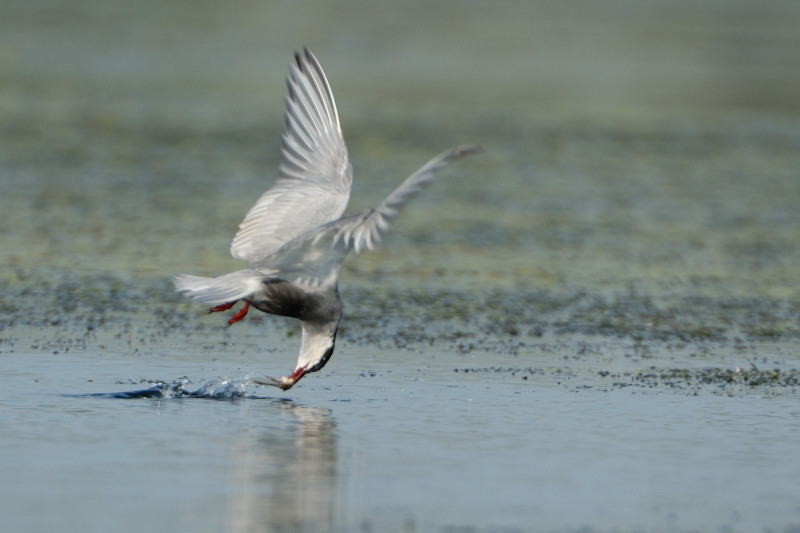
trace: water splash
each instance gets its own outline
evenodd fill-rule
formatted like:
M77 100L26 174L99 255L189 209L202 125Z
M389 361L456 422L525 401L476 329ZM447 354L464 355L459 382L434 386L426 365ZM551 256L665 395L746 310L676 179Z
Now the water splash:
M234 399L248 397L246 386L251 380L247 379L231 380L227 378L218 378L209 382L192 392L184 393L192 397L199 398L222 399Z
M139 390L108 393L99 393L68 395L75 397L88 397L124 399L150 398L155 399L190 398L225 400L234 400L244 398L252 398L257 397L248 392L247 385L252 381L248 378L241 379L215 378L194 390L186 390L187 380L181 380L170 382L156 381L148 388Z

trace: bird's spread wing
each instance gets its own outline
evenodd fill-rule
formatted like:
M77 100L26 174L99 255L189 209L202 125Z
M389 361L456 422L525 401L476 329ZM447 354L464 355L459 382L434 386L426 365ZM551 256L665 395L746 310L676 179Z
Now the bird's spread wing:
M342 219L341 223L334 222L329 225L336 228L335 238L342 241L348 247L353 249L358 253L364 248L373 249L380 241L401 207L417 196L433 179L437 171L448 164L465 156L481 152L482 148L477 145L470 144L459 146L436 156L406 179L403 183L384 199L378 206L359 215Z
M340 217L347 206L352 180L352 172L333 96L326 77L315 56L305 48L303 54L295 53L295 63L290 65L290 76L287 80L289 94L286 100L286 128L282 138L281 161L278 179L272 188L263 194L247 214L232 242L231 253L235 258L243 259L253 264L272 254L294 238Z
M365 248L373 249L380 241L401 207L418 195L421 190L432 181L437 171L446 165L465 156L483 151L478 145L462 145L438 155L410 176L375 208L330 222L322 227L311 230L285 245L269 259L269 267L279 270L282 276L294 275L292 279L298 282L323 285L336 283L342 262L351 250L358 252Z

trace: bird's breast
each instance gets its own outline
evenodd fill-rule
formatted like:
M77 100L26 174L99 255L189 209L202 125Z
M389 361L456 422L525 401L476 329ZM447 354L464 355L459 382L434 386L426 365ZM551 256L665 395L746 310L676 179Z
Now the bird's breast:
M276 315L291 317L304 321L313 322L327 322L337 317L341 311L341 301L336 290L320 291L309 291L286 280L280 279L268 279L263 282L264 290L263 297L251 299L251 305L264 312Z

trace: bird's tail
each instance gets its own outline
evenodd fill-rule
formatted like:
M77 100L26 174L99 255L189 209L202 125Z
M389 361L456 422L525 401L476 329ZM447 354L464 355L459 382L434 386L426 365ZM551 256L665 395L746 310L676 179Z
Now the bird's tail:
M199 302L212 305L217 305L251 297L259 289L263 275L247 270L241 270L218 277L212 278L183 274L175 275L174 282L176 291Z

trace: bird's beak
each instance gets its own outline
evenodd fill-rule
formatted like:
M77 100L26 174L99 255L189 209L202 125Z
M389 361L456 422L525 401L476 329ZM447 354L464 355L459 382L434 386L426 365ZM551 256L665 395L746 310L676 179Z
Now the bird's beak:
M252 380L251 382L258 385L269 386L275 386L285 391L289 389L297 383L306 372L305 368L299 368L293 371L289 377L283 376L279 379L273 377L267 376L268 381Z

